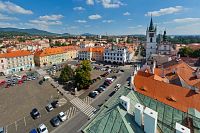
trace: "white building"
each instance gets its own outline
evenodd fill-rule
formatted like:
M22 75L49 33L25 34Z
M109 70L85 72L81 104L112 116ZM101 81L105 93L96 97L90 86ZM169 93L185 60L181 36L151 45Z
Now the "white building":
M80 45L80 48L93 47L96 45L92 42L84 41L86 42L82 42Z
M156 28L153 24L153 21L151 17L151 20L150 25L151 26L147 27L146 36L146 59L148 59L151 55L152 54L156 54L157 45L156 36L157 29Z
M127 48L125 47L118 47L117 46L110 48L106 48L104 52L104 61L110 63L124 64L128 62L129 60L129 55L130 55Z

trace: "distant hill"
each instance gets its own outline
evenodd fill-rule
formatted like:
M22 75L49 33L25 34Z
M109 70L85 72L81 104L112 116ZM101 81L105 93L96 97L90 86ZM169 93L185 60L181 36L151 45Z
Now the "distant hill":
M71 34L67 33L61 34L53 33L42 30L34 29L35 28L29 29L25 29L11 28L0 28L0 32L13 32L18 33L16 32L22 33L26 33L32 35L47 36L57 36L55 35L64 36L68 36Z
M85 33L81 34L81 36L97 36L94 34L88 33Z

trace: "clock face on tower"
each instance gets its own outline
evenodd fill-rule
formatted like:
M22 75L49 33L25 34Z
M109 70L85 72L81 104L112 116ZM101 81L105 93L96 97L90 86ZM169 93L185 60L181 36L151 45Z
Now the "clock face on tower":
M154 37L154 33L149 33L150 38L151 37Z

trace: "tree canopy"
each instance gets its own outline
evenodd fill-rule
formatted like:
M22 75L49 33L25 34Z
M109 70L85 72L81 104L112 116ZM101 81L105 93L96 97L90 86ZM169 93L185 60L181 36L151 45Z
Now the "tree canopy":
M78 90L85 88L89 86L91 82L91 78L90 71L92 70L91 66L90 61L85 60L81 62L80 66L76 69L75 74L75 82L77 86Z
M73 79L74 77L74 70L69 66L67 64L61 72L60 77L59 76L60 81L64 83L65 82L67 82Z
M189 47L186 47L179 49L179 53L181 57L192 57L196 58L200 57L200 49L194 50Z

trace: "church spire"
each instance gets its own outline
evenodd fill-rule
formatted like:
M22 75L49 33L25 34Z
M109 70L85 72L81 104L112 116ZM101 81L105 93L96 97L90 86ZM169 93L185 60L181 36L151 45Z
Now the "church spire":
M163 39L164 43L165 42L167 41L166 30L164 30Z
M149 30L152 31L154 30L153 19L152 20L152 16L151 14L151 19L150 23Z

